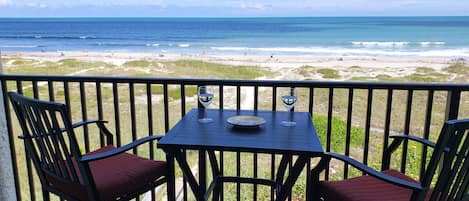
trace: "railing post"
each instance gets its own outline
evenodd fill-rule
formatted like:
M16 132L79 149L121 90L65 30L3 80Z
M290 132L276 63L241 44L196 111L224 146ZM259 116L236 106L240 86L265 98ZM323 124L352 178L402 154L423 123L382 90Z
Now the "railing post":
M0 200L17 200L16 196L15 183L13 175L13 169L10 149L8 129L7 128L7 122L5 106L4 99L4 94L0 92ZM0 51L0 76L3 72L1 55ZM3 91L2 81L0 83L0 90Z
M459 107L460 101L461 90L459 90L455 89L457 90L452 90L448 91L447 98L445 116L445 121L456 119L458 118ZM441 172L443 168L445 156L444 154L443 157L440 161L437 168L438 168L438 171Z
M454 90L448 91L446 107L445 116L445 121L450 120L457 119L459 110L460 102L461 90L456 90L458 89Z

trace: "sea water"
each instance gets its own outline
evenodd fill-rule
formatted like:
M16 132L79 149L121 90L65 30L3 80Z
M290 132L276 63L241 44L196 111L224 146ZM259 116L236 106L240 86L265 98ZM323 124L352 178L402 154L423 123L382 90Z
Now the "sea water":
M317 55L348 56L417 56L469 58L469 17L301 17L299 18L6 18L0 19L0 51L87 51L110 52L141 52L185 54L226 54L249 55Z

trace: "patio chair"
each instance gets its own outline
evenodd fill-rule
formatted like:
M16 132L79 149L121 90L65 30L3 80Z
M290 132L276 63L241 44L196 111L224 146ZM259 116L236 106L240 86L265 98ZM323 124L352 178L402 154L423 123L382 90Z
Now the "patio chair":
M147 159L125 152L141 144L155 140L159 140L161 136L150 136L139 139L129 144L117 148L112 145L112 135L104 125L105 121L97 120L80 122L72 124L66 105L59 103L33 99L13 92L7 92L9 96L23 132L19 138L23 139L27 155L32 161L42 185L44 200L50 200L49 191L64 199L71 200L92 201L127 200L132 199L168 181L168 196L173 195L172 180L168 176L166 162ZM107 146L82 155L74 132L74 128L94 123L100 130L99 134L105 137Z
M393 140L389 147L385 148L382 172L377 171L347 156L334 153L326 153L324 158L320 161L317 167L311 171L313 187L309 189L309 195L313 200L336 201L396 201L459 200L468 200L469 166L469 162L468 158L469 152L469 119L462 120L450 120L445 123L436 144L425 139L410 135L398 135L390 136ZM390 170L390 165L391 155L405 139L420 143L425 146L433 148L433 152L431 157L419 182L398 171ZM332 158L342 161L362 171L365 175L338 181L319 181L319 175L325 168Z

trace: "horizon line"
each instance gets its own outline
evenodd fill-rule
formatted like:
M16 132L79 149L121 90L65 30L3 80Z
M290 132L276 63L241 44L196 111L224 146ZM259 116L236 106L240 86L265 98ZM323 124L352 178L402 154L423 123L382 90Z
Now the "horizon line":
M49 19L62 18L77 19L104 18L102 19L109 18L346 18L375 17L381 17L385 18L398 17L469 17L469 15L387 15L383 16L375 15L356 15L332 16L328 15L326 16L124 16L67 16L62 16L40 17L27 16L23 17L14 17L0 16L0 19L26 19L30 18L41 19Z

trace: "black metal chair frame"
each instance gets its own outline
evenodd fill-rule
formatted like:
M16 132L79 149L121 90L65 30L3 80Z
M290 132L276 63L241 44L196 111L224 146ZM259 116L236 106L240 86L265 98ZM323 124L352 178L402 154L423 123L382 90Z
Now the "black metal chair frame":
M410 189L413 191L410 201L423 201L426 197L428 191L432 190L430 201L442 199L447 200L468 200L469 178L469 162L468 158L469 152L469 136L464 136L469 134L469 119L463 120L450 120L445 123L436 144L426 139L406 134L389 136L394 139L390 145L385 149L383 160L382 169L386 170L390 168L391 155L399 146L405 140L410 140L434 149L433 153L424 174L419 183L408 181L390 176L369 167L347 156L330 152L326 153L315 169L311 170L312 180L313 184L318 184L319 180L319 175L327 166L332 158L342 161L371 176L386 182ZM319 199L317 191L318 186L316 185L308 190L308 196L315 200ZM435 185L432 189L431 184L435 174L439 174Z
M24 140L24 144L27 156L31 159L41 182L44 200L50 200L49 191L68 200L78 200L78 199L55 187L46 179L46 174L53 177L61 182L68 184L80 185L86 189L88 200L93 201L100 201L89 165L90 162L107 158L123 153L140 145L152 141L161 139L162 136L154 135L141 138L129 144L104 152L86 155L81 155L74 131L75 128L90 124L96 124L100 131L99 133L105 137L107 145L113 145L113 135L105 126L106 121L98 120L92 120L84 121L73 124L72 125L68 108L65 104L34 99L19 94L14 92L7 92L19 121L23 133L19 138ZM119 198L119 201L133 199L145 192L149 191L162 184L167 183L167 187L168 198L174 198L174 176L169 172L163 177L149 183L139 190L131 193ZM73 166L72 160L76 161L78 169L69 168ZM77 173L81 175L82 182L79 180ZM62 168L67 167L68 171ZM57 117L61 118L61 122ZM53 164L61 164L61 166Z

